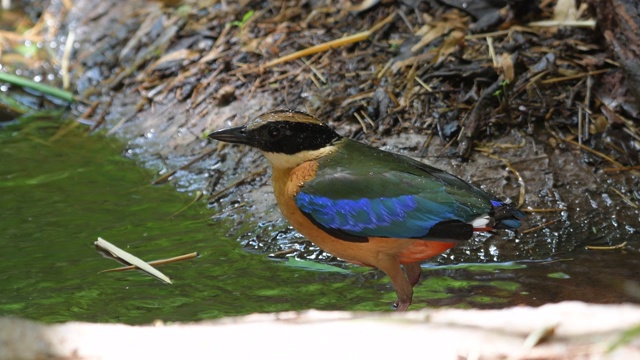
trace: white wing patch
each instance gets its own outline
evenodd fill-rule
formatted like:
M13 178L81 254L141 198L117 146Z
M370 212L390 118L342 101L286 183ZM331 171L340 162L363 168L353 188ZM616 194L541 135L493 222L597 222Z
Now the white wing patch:
M473 227L474 228L481 228L492 227L493 225L493 219L487 214L483 214L485 215L480 216L469 222Z

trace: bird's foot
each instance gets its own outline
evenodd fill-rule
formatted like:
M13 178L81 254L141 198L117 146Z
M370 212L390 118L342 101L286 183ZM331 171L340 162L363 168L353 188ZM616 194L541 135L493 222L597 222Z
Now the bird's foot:
M399 299L397 299L393 304L392 306L399 312L403 312L407 311L408 307L411 305L411 301L402 301Z

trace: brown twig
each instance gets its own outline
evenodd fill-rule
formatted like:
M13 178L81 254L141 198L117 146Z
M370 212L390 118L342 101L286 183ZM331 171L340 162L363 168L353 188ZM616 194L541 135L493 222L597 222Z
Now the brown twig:
M87 120L91 117L101 102L99 99L98 101L96 101L92 102L85 112L84 112L78 117L78 121Z
M503 80L500 76L494 83L484 90L481 96L468 116L465 120L463 125L464 131L460 133L459 141L458 152L462 158L468 159L473 149L473 144L474 140L481 129L481 123L482 119L486 118L492 109L491 104L496 101L495 92L501 89Z
M556 220L552 220L539 225L522 231L521 234L524 234L536 231L546 227L560 221L562 219L554 219Z
M171 258L152 261L146 262L150 265L154 266L166 264L190 259L198 257L200 255L196 252L191 253ZM131 265L122 267L109 269L101 271L98 273L116 272L132 270L140 269L137 266Z

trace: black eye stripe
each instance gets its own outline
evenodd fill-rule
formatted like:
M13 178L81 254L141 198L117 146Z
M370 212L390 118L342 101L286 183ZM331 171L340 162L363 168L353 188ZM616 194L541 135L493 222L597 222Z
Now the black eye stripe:
M294 154L302 151L315 150L322 148L331 144L341 137L327 126L322 124L314 123L286 121L271 121L251 130L250 135L252 144L264 151L288 154Z
M275 127L269 129L268 133L271 138L275 138L280 136L281 132L279 128Z

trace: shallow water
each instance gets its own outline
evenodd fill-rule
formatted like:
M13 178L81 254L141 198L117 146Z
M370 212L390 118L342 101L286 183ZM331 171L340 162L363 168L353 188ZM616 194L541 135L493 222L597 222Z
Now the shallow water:
M389 310L395 295L387 279L379 272L356 267L307 269L314 264L271 260L266 254L246 252L238 242L223 235L235 224L211 219L212 213L201 201L179 212L192 201L189 195L177 192L171 185L149 186L155 175L120 155L124 144L98 136L87 136L79 128L51 141L61 126L44 120L26 124L0 128L0 316L18 316L49 322L74 320L108 322L144 323L159 319L166 321L191 321L231 315L312 308L338 310ZM425 264L424 279L416 288L413 310L428 306L447 306L493 308L521 304L537 305L564 300L584 300L596 302L639 301L626 289L640 267L640 255L633 247L622 250L600 251L581 251L556 257L554 261L444 266ZM168 286L140 272L102 273L98 271L120 266L115 261L101 257L93 245L98 235L145 260L161 259L198 251L199 258L158 267L175 282Z

